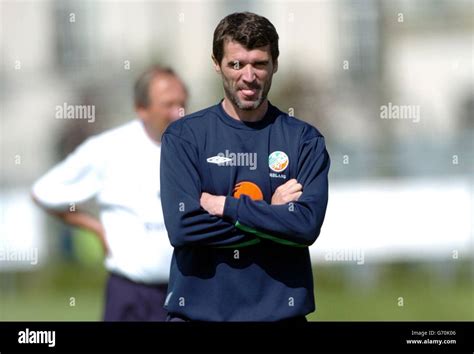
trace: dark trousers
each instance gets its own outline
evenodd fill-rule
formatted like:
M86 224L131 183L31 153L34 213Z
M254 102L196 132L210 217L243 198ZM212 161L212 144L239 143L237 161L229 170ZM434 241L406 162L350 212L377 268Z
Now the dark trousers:
M167 290L167 284L159 284L153 285L137 283L119 275L114 274L110 274L107 282L105 300L104 321L166 321L167 312L163 307L166 298Z

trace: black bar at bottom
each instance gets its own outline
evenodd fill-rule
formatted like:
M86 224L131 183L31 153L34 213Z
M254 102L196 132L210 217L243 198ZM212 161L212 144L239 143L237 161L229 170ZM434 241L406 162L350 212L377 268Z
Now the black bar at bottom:
M0 354L15 352L54 353L75 352L79 353L96 352L221 352L303 352L426 352L473 353L474 322L320 322L298 323L139 323L135 322L121 323L87 322L0 322Z

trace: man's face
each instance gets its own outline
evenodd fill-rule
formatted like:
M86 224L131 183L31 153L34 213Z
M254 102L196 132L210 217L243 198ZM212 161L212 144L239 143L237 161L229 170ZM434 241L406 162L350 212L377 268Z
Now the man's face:
M226 97L236 106L242 110L255 110L263 103L266 98L271 86L273 74L277 71L277 62L272 62L271 54L269 45L262 47L249 50L240 44L234 41L226 41L224 44L224 55L221 63L214 62L216 71L221 74Z
M148 127L152 130L155 135L159 135L167 125L183 116L184 109L186 104L187 96L185 88L179 79L172 75L162 75L153 79L149 88L149 103L148 107L141 107L136 109L139 115Z

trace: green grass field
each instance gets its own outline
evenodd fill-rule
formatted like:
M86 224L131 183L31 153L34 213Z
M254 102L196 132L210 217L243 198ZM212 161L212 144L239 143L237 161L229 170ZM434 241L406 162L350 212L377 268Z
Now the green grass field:
M314 321L337 321L341 320L354 321L379 320L474 320L474 285L472 279L472 269L470 263L464 263L451 271L448 276L434 272L431 265L415 264L398 264L377 266L377 277L366 279L359 277L364 268L347 269L347 266L318 266L315 270L315 280L317 311L307 317ZM2 278L0 298L0 320L25 321L95 321L101 320L106 273L100 264L79 265L75 264L58 264L43 269L35 273L0 274Z

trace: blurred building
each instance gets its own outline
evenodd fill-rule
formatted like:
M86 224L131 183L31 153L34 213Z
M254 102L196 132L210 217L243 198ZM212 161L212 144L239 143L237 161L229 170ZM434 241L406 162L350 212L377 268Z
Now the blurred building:
M0 2L1 27L0 50L2 59L0 88L1 208L8 211L27 204L30 184L59 159L57 148L61 133L68 130L72 140L75 129L93 134L133 118L132 85L139 73L151 63L170 65L183 77L191 92L189 112L214 104L222 95L221 85L211 65L212 33L219 20L231 12L249 10L266 16L274 23L280 35L280 63L270 98L279 107L318 126L325 136L332 158L331 187L337 196L348 185L389 178L395 187L415 177L415 184L422 187L434 179L441 185L454 177L461 182L463 208L472 208L474 127L473 120L473 2L468 0L444 1L377 1L373 0L333 1L267 1L263 2L201 1L190 2L154 1L5 1ZM57 119L56 108L65 104L95 106L94 121ZM32 206L19 213L2 212L2 230L14 230L23 215L37 225L38 235L43 235L38 211ZM335 227L337 222L355 211L346 207L343 198L329 214L327 239L337 240L337 233L349 232ZM381 112L386 106L401 109L414 106L416 117L383 118ZM469 228L461 227L463 244L472 237L472 220ZM355 188L347 194L370 200L367 194ZM377 200L377 190L371 189L370 196ZM421 194L406 194L407 201ZM398 215L398 223L404 223L404 215ZM363 224L355 232L364 232ZM417 218L405 221L416 224ZM366 237L377 237L376 231ZM450 184L440 189L450 190Z

